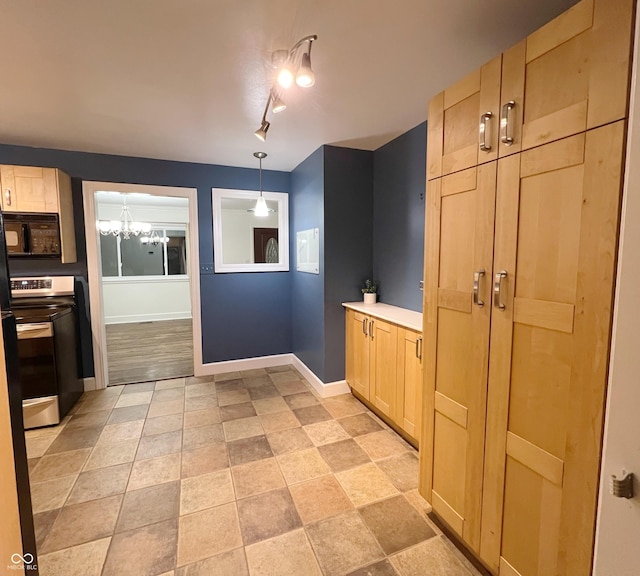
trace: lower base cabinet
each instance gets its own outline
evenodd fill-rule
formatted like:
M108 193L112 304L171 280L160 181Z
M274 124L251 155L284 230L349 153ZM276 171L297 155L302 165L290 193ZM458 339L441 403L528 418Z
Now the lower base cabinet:
M347 309L346 316L346 380L354 392L368 403L372 409L400 431L405 433L417 446L421 424L422 396L422 338L421 333L355 310Z

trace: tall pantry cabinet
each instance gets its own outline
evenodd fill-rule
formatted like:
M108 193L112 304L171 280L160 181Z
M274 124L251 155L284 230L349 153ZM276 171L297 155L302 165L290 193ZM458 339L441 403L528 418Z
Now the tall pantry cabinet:
M589 575L593 544L625 142L632 31L635 6L634 0L584 0L497 58L435 97L429 105L428 136L424 329L425 341L425 394L420 491L440 517L493 573L510 576Z

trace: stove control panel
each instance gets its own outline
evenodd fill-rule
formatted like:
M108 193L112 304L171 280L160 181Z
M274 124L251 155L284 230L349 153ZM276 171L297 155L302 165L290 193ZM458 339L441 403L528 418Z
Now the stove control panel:
M40 278L36 279L29 279L11 280L11 291L32 290L37 289L44 290L51 290L53 282L51 278Z
M74 276L49 276L47 277L31 277L15 278L11 279L11 294L12 298L17 299L31 297L70 296L74 295Z

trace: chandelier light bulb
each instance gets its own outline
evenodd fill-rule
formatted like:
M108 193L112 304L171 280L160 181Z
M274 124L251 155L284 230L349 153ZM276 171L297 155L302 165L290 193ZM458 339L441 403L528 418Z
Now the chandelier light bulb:
M311 67L310 57L309 53L304 53L302 57L302 61L300 67L296 76L296 81L297 85L304 88L311 87L315 84L315 77Z
M265 198L261 195L257 200L255 207L255 216L260 217L264 217L268 216L269 210Z
M282 88L287 89L292 85L294 80L294 76L291 70L290 70L286 65L282 67L278 73L277 79L278 83Z

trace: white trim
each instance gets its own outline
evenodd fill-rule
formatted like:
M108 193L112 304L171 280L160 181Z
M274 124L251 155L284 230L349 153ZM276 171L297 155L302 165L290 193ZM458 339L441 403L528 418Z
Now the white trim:
M350 388L345 379L343 380L325 383L316 376L294 353L293 356L293 365L317 391L322 398L326 398L351 392Z
M91 318L95 376L95 389L105 388L108 381L108 374L105 325L102 302L101 263L99 256L99 232L96 225L95 193L101 191L110 191L124 193L143 193L159 196L170 196L187 198L189 202L189 220L187 240L188 244L188 263L193 329L194 375L203 375L202 356L202 340L198 234L197 189L193 188L172 187L89 181L83 181L83 197Z
M198 375L212 375L238 371L272 367L287 364L293 365L312 386L322 398L326 398L346 393L350 393L350 388L345 380L325 383L316 376L294 353L258 357L210 363L202 365L203 372Z
M267 200L278 202L278 242L280 261L276 263L225 264L223 256L222 225L222 211L221 202L223 198L257 199L259 192L243 190L212 188L212 209L214 252L214 272L220 273L263 272L289 271L289 238L288 215L288 194L281 192L262 192L263 197Z
M108 276L102 278L102 282L109 284L109 283L118 284L124 284L128 283L132 284L149 283L185 282L189 280L189 277L186 273L181 275L165 275L143 276Z
M173 312L149 314L123 315L115 316L105 316L105 324L107 325L144 322L151 322L173 320L191 319L192 317L190 311L184 311L180 312Z
M96 390L96 382L95 377L88 377L83 379L84 389L85 392L89 391L93 391Z

